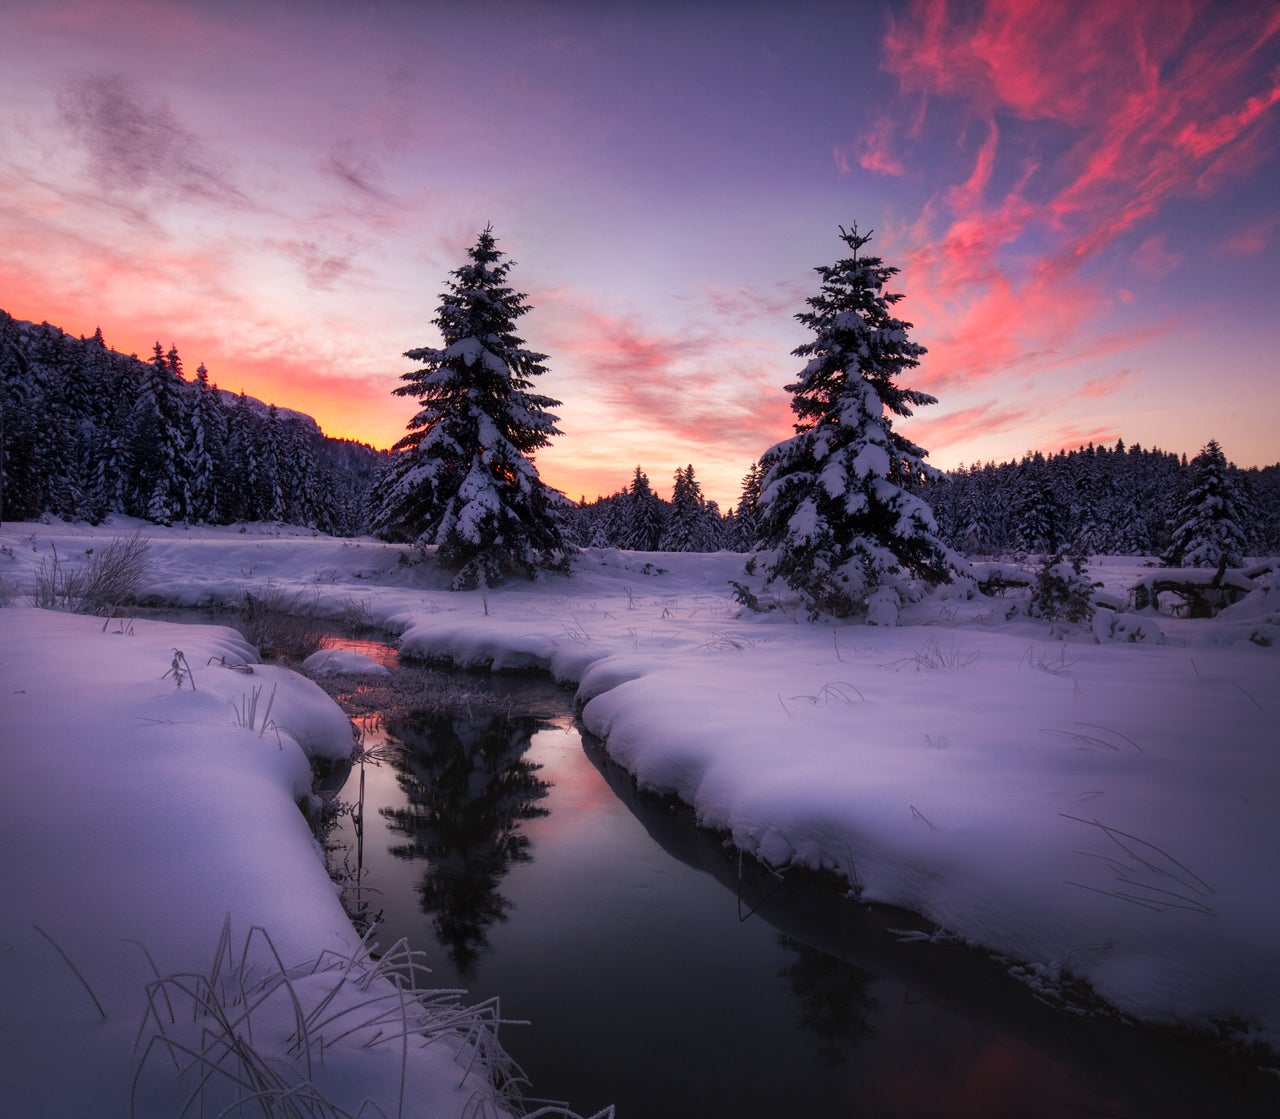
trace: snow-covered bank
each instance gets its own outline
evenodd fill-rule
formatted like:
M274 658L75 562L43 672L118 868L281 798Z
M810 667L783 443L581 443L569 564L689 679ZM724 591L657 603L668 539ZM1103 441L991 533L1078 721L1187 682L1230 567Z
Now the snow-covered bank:
M785 614L741 615L727 583L741 574L741 556L587 552L570 577L469 594L442 591L430 565L405 565L397 547L252 526L247 529L147 530L155 540L147 593L182 604L270 592L332 617L359 615L400 634L403 654L499 668L539 667L578 685L585 723L645 785L679 794L710 824L775 864L822 865L847 876L866 898L914 909L956 936L1019 960L1037 983L1080 977L1121 1010L1143 1019L1206 1028L1227 1020L1280 1051L1280 895L1269 863L1280 836L1280 756L1275 729L1280 711L1280 648L1263 644L1280 618L1273 574L1249 598L1212 620L1183 620L1146 612L1068 628L1006 616L1007 599L935 597L910 610L899 628L801 625ZM66 556L133 526L22 525L0 529L0 577L23 587L54 537ZM1090 567L1115 601L1148 570L1138 561L1104 559Z
M350 723L314 683L282 669L247 664L257 656L232 629L144 621L118 622L11 606L0 612L0 719L5 791L0 840L10 862L6 905L0 923L0 1018L3 1112L14 1116L128 1116L135 1097L139 1115L178 1114L211 1063L238 1077L283 1075L282 1089L310 1071L309 1081L340 1113L397 1115L403 1083L407 1115L462 1116L489 1092L479 1075L465 1073L464 1020L425 1048L417 1036L401 1051L401 1001L392 983L368 960L328 878L322 856L298 805L311 792L309 757L346 757L353 746ZM251 1047L263 1065L220 1052L218 1018L212 1012L193 1023L195 1000L252 1024ZM201 1070L176 1077L173 1058L189 1063L183 1047L208 1048ZM221 1110L229 1081L213 1077L205 1109ZM445 1024L454 1010L445 1001L424 1023ZM161 976L180 976L152 991L148 1020L148 985ZM362 1049L380 1026L387 1041ZM295 1013L310 1017L301 1043ZM419 1012L411 1000L404 1005L411 1025ZM161 1031L173 1044L148 1041Z

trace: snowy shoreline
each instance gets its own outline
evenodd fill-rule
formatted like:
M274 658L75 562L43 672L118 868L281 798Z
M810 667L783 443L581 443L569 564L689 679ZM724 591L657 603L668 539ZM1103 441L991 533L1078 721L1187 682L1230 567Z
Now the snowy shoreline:
M1216 619L1188 621L1144 611L1145 642L1099 641L1088 625L1054 633L1048 623L1004 618L1006 600L935 596L911 609L897 628L802 625L786 614L742 615L728 591L742 556L641 554L590 550L571 575L481 592L446 592L430 564L405 564L403 547L276 527L164 529L116 519L105 526L23 524L0 527L0 580L23 593L54 541L65 558L139 527L153 542L143 597L177 607L232 603L248 589L333 619L355 616L399 635L403 655L493 669L537 668L577 687L584 723L643 787L674 794L693 807L698 819L768 863L830 871L852 882L864 898L917 912L958 939L1023 963L1046 983L1082 980L1125 1016L1280 1047L1280 902L1268 859L1280 836L1280 761L1275 750L1277 649L1249 640L1278 623L1280 589L1268 584ZM141 620L115 636L97 620L12 608L0 612L0 673L7 699L2 720L16 788L60 773L31 742L85 734L107 710L118 725L137 719L106 679L118 651L146 646L150 684L141 705L209 704L190 750L206 760L215 752L196 743L245 733L230 717L235 696L181 690L166 678L172 641ZM273 896L265 914L231 916L239 936L253 923L322 928L293 946L301 960L351 942L352 932L311 849L298 888ZM190 944L188 955L207 962L235 889L221 879L191 915L131 916L125 934ZM19 833L27 890L45 899L40 876L80 857L27 812L17 814L51 849ZM76 1005L75 982L35 939L26 913L8 919L4 944L44 953L43 982L57 978L56 1023ZM94 893L60 899L52 933L74 959L86 944L64 930L114 902ZM1116 596L1148 572L1143 560L1096 559L1090 570ZM203 643L235 640L211 627L182 627L183 648L201 686L210 674ZM42 675L29 667L42 635L79 626L86 650L46 657ZM151 844L139 807L134 848L114 853L121 867ZM78 709L65 705L70 663L79 665ZM39 1019L40 991L28 985L18 1006ZM210 843L198 863L226 863L227 848ZM164 777L181 789L191 776L185 770ZM248 678L217 668L241 691ZM26 690L29 713L7 700Z
M375 961L353 930L301 809L312 792L312 761L349 757L353 742L348 719L314 683L286 669L256 664L253 650L229 628L137 620L104 625L101 619L12 606L0 611L0 673L8 802L0 832L14 862L13 903L0 923L0 1020L5 1041L4 1101L11 1114L69 1116L177 1114L191 1097L218 1111L240 1092L300 1101L314 1097L355 1116L369 1100L386 1115L417 1115L416 1106L399 1111L401 1094L430 1102L427 1113L462 1117L494 1094L484 1078L486 1031L492 1008L463 1009L456 996L428 994L429 1005L397 989L396 965L413 964L403 953ZM399 1044L405 1029L431 1031L432 1044ZM178 687L171 669L177 647L188 670ZM232 1052L229 1023L247 1039ZM218 1068L202 1095L199 1077ZM195 1067L179 1078L174 1061ZM256 712L246 698L262 688Z

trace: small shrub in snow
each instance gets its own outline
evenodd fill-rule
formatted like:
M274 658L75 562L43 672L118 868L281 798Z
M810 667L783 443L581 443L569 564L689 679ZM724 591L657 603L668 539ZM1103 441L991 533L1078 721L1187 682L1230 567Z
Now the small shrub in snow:
M911 655L881 666L899 671L905 668L915 667L916 671L946 669L957 670L974 666L981 661L981 651L963 653L953 645L947 650L942 649L936 637L930 637L917 648Z
M1089 620L1094 613L1093 586L1085 574L1083 557L1078 555L1066 557L1061 552L1046 558L1037 574L1028 611L1031 616L1053 621L1081 622Z
M1165 644L1165 637L1163 631L1153 619L1129 613L1114 613L1107 610L1097 611L1092 620L1092 630L1098 643L1118 642L1141 643L1156 645Z
M843 681L833 681L825 684L813 695L804 694L788 697L795 701L805 701L812 705L823 704L865 702L865 696L860 689L851 683Z
M866 622L871 625L893 627L898 624L899 612L901 601L897 591L891 587L882 587L868 597Z
M247 591L240 604L237 627L264 659L301 662L318 650L325 634L324 626L317 613L316 599L301 592L290 595L276 588L268 588L257 596Z
M1274 647L1280 640L1280 626L1263 624L1255 627L1251 630L1248 638L1252 643L1265 648Z
M255 685L250 692L242 695L238 706L235 701L231 701L236 725L244 729L257 730L260 738L264 735L267 729L276 729L274 722L270 718L270 713L276 695L277 685L273 684L264 709L260 717L258 709L263 689L263 685Z
M735 580L730 580L729 584L733 589L733 599L747 609L759 613L765 612L776 609L776 603L764 603L757 594L744 584Z
M193 674L182 650L174 648L170 669L163 674L162 679L173 676L177 688L181 689L185 681L189 679L193 691L197 690Z
M103 546L87 550L84 559L74 566L60 558L54 546L50 557L42 558L31 600L35 606L79 613L103 614L116 604L134 601L147 569L151 540L136 531L128 535L117 537Z

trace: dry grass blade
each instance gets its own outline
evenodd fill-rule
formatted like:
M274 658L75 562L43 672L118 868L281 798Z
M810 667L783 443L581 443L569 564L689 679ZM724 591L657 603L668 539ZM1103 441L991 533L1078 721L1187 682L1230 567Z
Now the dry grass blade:
M1068 880L1066 884L1106 895L1159 912L1168 909L1181 909L1212 917L1214 910L1201 899L1214 892L1211 886L1163 848L1130 833L1103 824L1096 819L1089 820L1064 813L1059 814L1064 818L1097 828L1136 865L1126 866L1118 856L1087 852L1080 854L1103 859L1110 866L1118 884L1140 891L1105 889ZM1149 881L1139 881L1134 875L1141 876L1143 870L1161 880L1176 883L1185 893Z
M33 924L33 928L54 948L82 985L92 1001L100 1016L102 1021L107 1021L107 1016L105 1011L89 983L67 954L51 935L38 925Z
M354 1114L326 1097L321 1081L326 1054L345 1044L349 1053L393 1043L399 1050L399 1083L393 1087L396 1116L405 1114L411 1047L443 1040L457 1054L463 1083L473 1074L492 1087L474 1096L473 1115L553 1115L573 1119L573 1112L555 1105L530 1112L523 1106L524 1073L498 1043L498 1027L504 1023L497 998L468 1007L461 991L422 989L417 979L430 973L419 954L401 940L377 960L365 941L349 954L325 953L301 967L287 967L266 929L253 927L236 953L228 919L224 924L207 974L181 973L158 977L146 987L146 1007L136 1046L140 1058L131 1093L131 1115L155 1114L157 1100L170 1098L176 1079L192 1078L175 1113L168 1104L165 1114L236 1115L254 1113L276 1119L390 1119L374 1100L366 1098ZM162 1078L154 1057L165 1053L168 1076Z

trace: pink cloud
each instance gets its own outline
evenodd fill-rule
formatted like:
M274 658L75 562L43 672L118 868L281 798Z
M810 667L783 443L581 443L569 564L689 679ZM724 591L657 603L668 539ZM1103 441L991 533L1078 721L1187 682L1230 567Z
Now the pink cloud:
M856 140L848 144L838 145L833 149L833 157L842 174L851 173L855 164L874 173L896 176L904 175L906 168L892 147L895 138L896 122L887 114L881 114L867 131Z
M1264 70L1265 53L1280 35L1280 15L1261 6L1211 6L1201 0L1142 0L1133 4L1091 7L1085 19L1076 4L990 0L961 8L944 0L914 0L906 16L891 21L884 42L885 68L898 80L897 129L918 129L925 114L940 127L947 118L934 110L944 103L961 109L961 145L972 154L966 176L936 192L909 225L890 231L890 246L903 270L900 287L910 298L899 310L927 324L916 336L930 348L919 377L925 389L1010 373L1039 374L1087 354L1120 352L1137 339L1114 329L1099 337L1098 328L1126 293L1081 268L1160 213L1171 199L1201 195L1254 165L1274 147L1280 72ZM1153 234L1129 258L1152 279L1167 275L1179 261ZM868 146L895 131L882 111L863 138ZM1259 242L1256 232L1235 242L1237 252ZM1171 323L1147 323L1136 333L1159 333Z
M1215 255L1223 256L1244 257L1256 256L1273 243L1280 229L1280 218L1268 217L1251 223L1246 227L1230 237L1217 248Z
M1167 251L1164 234L1154 234L1144 240L1140 246L1131 254L1130 260L1140 273L1152 279L1160 279L1170 274L1182 263L1183 255Z
M1091 378L1076 390L1078 396L1088 399L1097 399L1110 395L1115 392L1132 377L1133 371L1129 369L1121 369L1112 373Z
M1037 413L1030 406L1012 406L991 401L987 402L934 417L928 416L912 420L910 438L923 440L934 458L948 458L951 451L962 448L978 439L997 435L1024 427Z
M905 19L892 19L885 40L885 64L907 94L957 99L983 117L1003 110L1025 120L1053 120L1080 126L1100 117L1107 104L1124 95L1125 76L1131 69L1107 70L1109 64L1151 51L1162 56L1185 35L1192 5L1155 0L1091 7L1085 19L1078 5L1068 0L1032 4L1022 0L991 0L963 10L945 0L914 0Z
M790 401L778 389L781 368L773 363L775 355L708 314L698 316L705 325L659 330L645 326L636 316L604 310L585 297L560 289L535 296L540 311L550 311L551 326L542 328L556 369L571 370L579 389L588 391L623 424L670 433L676 440L694 445L741 447L752 461L767 445L787 432Z
M1089 426L1076 422L1061 425L1051 429L1039 440L1039 447L1047 452L1063 450L1068 451L1085 447L1090 444L1097 446L1111 446L1124 436L1112 426L1095 425Z

